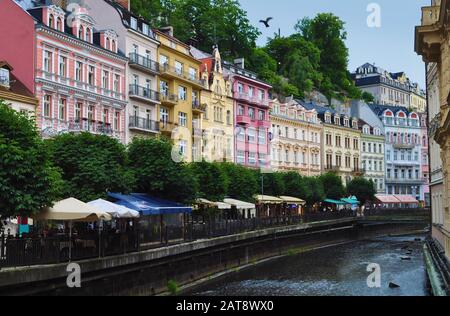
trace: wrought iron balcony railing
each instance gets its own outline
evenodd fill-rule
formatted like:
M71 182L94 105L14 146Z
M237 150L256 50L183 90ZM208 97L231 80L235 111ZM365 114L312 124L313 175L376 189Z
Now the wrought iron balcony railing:
M159 92L150 89L145 87L140 86L135 84L131 84L129 88L129 89L130 96L133 96L146 99L155 102L159 102L160 100L160 96Z
M130 65L136 65L154 73L159 73L160 71L160 67L159 63L139 54L135 53L130 53L129 56L130 61Z
M135 128L148 131L154 132L158 132L159 130L159 122L136 116L130 116L129 121L129 127L131 128Z

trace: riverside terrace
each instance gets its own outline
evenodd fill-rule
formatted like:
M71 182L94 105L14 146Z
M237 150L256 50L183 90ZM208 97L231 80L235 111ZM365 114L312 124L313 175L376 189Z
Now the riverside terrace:
M205 240L272 228L293 227L308 223L316 223L349 218L357 218L351 211L308 213L295 216L290 215L264 218L238 219L211 218L207 220L193 215L185 215L183 224L179 226L166 225L156 226L151 230L143 230L139 222L135 222L134 228L121 232L106 229L95 231L76 231L71 238L65 233L52 237L35 236L31 235L23 238L17 238L7 237L4 233L0 237L0 268L60 263L95 258L100 258L138 252L192 242L198 240ZM372 216L375 221L412 221L417 220L426 222L430 211L426 209L384 209L379 211L373 210L365 216L361 213L357 217L364 221L370 220ZM71 260L69 260L69 247L71 243Z

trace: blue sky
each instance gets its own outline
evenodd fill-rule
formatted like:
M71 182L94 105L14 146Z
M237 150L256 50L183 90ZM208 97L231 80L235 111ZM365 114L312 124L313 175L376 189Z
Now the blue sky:
M305 16L312 17L321 12L331 12L338 16L345 22L348 35L347 44L350 54L349 68L352 72L360 65L366 62L374 62L379 66L391 72L405 71L412 80L418 82L424 88L425 77L424 70L424 64L421 59L414 51L414 26L420 24L421 14L421 7L429 5L431 0L286 0L239 0L242 6L248 13L249 18L253 25L257 25L263 33L258 42L259 45L263 45L268 37L273 37L280 27L282 35L288 35L292 33L297 20ZM378 3L381 9L381 28L369 28L366 23L368 18L367 6L372 3ZM258 23L259 19L264 19L269 16L274 18L269 29Z

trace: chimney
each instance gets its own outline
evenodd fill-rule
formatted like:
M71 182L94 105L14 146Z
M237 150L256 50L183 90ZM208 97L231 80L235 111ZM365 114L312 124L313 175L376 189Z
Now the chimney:
M116 2L124 8L130 11L130 0L115 0Z
M238 67L242 69L245 69L245 59L243 58L239 58L234 60L234 64L237 68Z
M161 27L159 30L164 33L172 37L174 36L174 28L171 26L167 26L165 27Z

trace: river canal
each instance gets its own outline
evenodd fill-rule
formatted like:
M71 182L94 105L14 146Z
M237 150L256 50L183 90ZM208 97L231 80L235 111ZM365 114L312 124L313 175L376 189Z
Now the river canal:
M201 296L424 296L428 295L426 274L423 256L423 244L424 236L409 236L405 237L389 237L351 243L334 247L324 248L301 254L296 254L263 263L251 268L240 271L212 281L194 289L184 295ZM381 288L370 288L367 284L367 280L370 274L367 270L368 264L378 264L381 270ZM390 283L397 284L398 288L390 288Z

